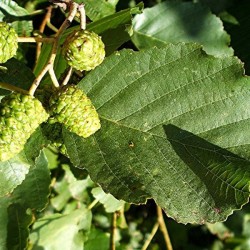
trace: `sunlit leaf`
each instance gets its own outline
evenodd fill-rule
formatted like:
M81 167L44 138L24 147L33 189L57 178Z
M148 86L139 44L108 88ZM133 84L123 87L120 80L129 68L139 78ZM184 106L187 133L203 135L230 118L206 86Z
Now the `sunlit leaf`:
M64 130L64 140L71 160L75 166L88 169L91 179L100 184L104 191L112 194L117 198L133 203L145 203L147 198L153 198L166 212L170 216L183 223L197 223L214 222L226 219L234 209L238 209L248 201L250 173L249 141L250 135L249 127L250 109L249 97L250 89L249 78L243 76L243 66L236 57L217 58L207 55L196 44L178 44L160 48L154 48L137 52L126 50L107 58L101 66L82 80L79 85L89 96L100 114L102 129L86 140Z

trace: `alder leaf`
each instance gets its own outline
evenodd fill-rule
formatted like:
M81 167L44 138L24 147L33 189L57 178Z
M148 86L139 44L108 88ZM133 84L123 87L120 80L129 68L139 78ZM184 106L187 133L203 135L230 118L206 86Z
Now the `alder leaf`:
M95 21L104 17L112 14L115 13L116 5L118 1L119 0L111 0L113 1L107 0L98 0L94 1L90 0L76 0L76 2L80 3L84 3L86 11L87 16L93 21Z
M24 8L18 5L16 1L8 0L1 0L0 3L0 21L4 21L11 24L14 28L20 37L21 36L26 36L30 35L33 29L32 21L28 20L23 20L22 17L30 15L29 14L29 12Z
M0 217L1 221L0 226L0 249L26 249L27 241L29 234L29 225L31 224L33 216L32 215L32 211L39 211L44 208L48 201L48 197L50 192L49 185L50 187L50 175L48 167L48 163L43 152L42 151L38 157L35 160L29 171L25 177L25 180L19 185L15 189L11 195L7 195L0 198Z
M145 9L143 13L135 16L133 23L133 33L132 40L139 49L149 48L153 46L161 46L167 43L190 42L196 42L204 46L204 50L209 54L217 56L229 55L233 55L233 49L228 47L230 41L230 37L226 32L223 27L222 21L217 17L211 13L209 9L203 5L197 3L185 2L163 2L153 7Z
M169 216L182 223L197 223L214 222L224 220L236 209L240 209L242 205L248 202L250 173L249 151L250 139L249 121L250 115L250 79L242 75L244 71L241 62L235 57L216 58L208 55L196 44L181 44L158 48L153 48L137 52L129 50L124 50L104 60L103 64L84 78L78 86L86 92L93 102L100 115L102 128L91 137L84 139L63 129L63 134L69 157L76 167L87 169L93 181L100 184L104 191L112 194L117 198L133 203L145 203L148 198L153 198L166 212ZM169 135L170 124L175 129L175 134ZM198 148L194 148L195 138L200 144ZM183 137L177 137L182 132Z
M37 249L41 248L48 249L70 249L79 250L84 249L84 238L85 234L89 231L91 226L92 216L91 211L83 207L81 207L67 215L57 214L47 215L43 217L35 222L30 235L30 241L33 246L33 249Z

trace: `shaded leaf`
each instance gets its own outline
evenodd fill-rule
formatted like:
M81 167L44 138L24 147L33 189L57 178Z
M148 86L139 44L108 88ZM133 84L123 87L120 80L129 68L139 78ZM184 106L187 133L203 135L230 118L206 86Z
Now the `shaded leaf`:
M7 244L7 248L8 250L21 249L26 249L28 242L29 230L28 228L32 221L32 216L31 211L27 211L26 208L23 207L19 204L14 204L16 203L12 204L8 207L8 225Z
M0 71L0 82L8 83L21 88L27 90L29 89L35 77L30 68L29 68L23 63L19 61L14 58L9 59L4 65L7 69L6 71ZM7 90L0 89L0 96L5 95L6 95L11 92L9 91L5 91ZM1 89L1 84L0 87Z
M233 50L228 47L230 41L230 37L224 30L221 20L211 13L208 8L197 3L196 4L189 2L163 2L151 8L145 9L143 13L135 16L133 23L133 33L132 40L139 49L149 48L153 46L161 46L168 43L189 42L196 42L204 46L204 50L209 54L218 56L227 55L233 55Z
M234 209L238 209L248 201L250 176L249 167L249 143L250 133L248 124L250 115L249 107L249 78L243 76L242 64L234 57L216 58L205 54L196 44L178 44L160 48L154 48L137 52L125 50L106 59L102 65L83 79L78 86L84 90L92 100L100 115L102 127L94 136L84 139L65 130L63 131L64 139L70 159L75 166L87 169L92 180L100 184L104 191L112 194L117 198L133 203L145 203L147 198L154 198L159 205L166 211L168 215L183 223L203 223L224 220L231 214ZM199 147L194 147L195 143L199 143ZM163 127L171 124L175 126ZM178 148L173 144L178 143ZM231 153L225 149L230 149Z

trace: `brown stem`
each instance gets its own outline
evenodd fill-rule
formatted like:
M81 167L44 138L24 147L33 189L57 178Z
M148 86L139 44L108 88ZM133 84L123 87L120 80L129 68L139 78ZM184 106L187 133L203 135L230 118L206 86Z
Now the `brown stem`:
M21 43L52 43L56 40L54 38L50 38L36 37L18 37L18 42Z
M52 80L56 87L58 87L57 83L56 82L58 81L54 81L53 76L54 76L54 72L53 68L55 59L59 44L59 41L63 32L66 30L73 20L73 19L77 12L78 4L73 2L72 2L70 6L70 10L69 15L65 20L59 29L55 36L55 38L50 57L48 61L48 62L40 73L34 81L29 91L30 95L32 95L33 96L36 90L45 74L49 71L50 72L50 76L52 76Z
M67 85L67 84L69 81L72 74L73 69L74 68L70 67L65 78L64 79L62 83L63 86Z
M84 4L80 4L78 8L78 10L80 13L80 26L82 30L85 30L86 28L86 16Z
M41 24L39 28L40 33L44 33L44 32L46 25L46 24L51 17L52 9L54 7L50 6L47 9L46 15L45 15ZM35 62L37 63L39 57L41 52L42 42L40 42L37 44L36 51L36 58Z
M18 92L24 94L28 94L30 93L26 90L22 89L18 87L7 83L1 82L0 83L0 87L7 90Z
M167 250L173 250L173 249L170 238L168 232L164 219L161 207L157 206L157 214L159 226L164 238L166 244Z
M159 222L157 221L154 225L152 229L150 234L147 239L144 243L144 244L141 250L146 250L151 242L157 231L159 227Z
M115 250L116 246L115 248L115 236L116 228L117 218L117 214L115 211L112 215L111 225L110 240L110 250Z

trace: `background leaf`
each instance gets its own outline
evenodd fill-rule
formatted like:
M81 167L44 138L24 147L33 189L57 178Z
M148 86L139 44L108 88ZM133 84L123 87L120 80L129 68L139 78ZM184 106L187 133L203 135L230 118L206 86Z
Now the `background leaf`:
M43 153L41 153L36 159L26 176L24 181L20 185L16 187L13 193L0 198L0 211L1 217L0 232L1 236L0 239L0 243L1 249L23 249L26 247L29 234L29 226L32 221L32 211L40 210L44 208L48 201L48 197L50 192L49 188L50 184L50 174L48 168L48 163Z
M14 58L9 59L4 65L7 69L6 71L0 71L0 82L8 83L21 88L24 89L28 90L31 85L31 84L35 77L30 68L29 68L23 63ZM1 97L10 93L10 91L0 89L0 95ZM1 89L1 84L0 87Z
M29 162L20 155L17 156L7 161L3 162L0 163L0 197L2 197L6 195L11 193L18 185L20 185L25 178L25 175L28 173L30 166Z
M28 211L28 214L25 208L18 204L11 204L8 208L8 224L7 245L7 249L26 249L28 241L29 232L28 228L32 221L32 216L31 211Z
M167 43L190 42L196 42L204 46L204 50L209 54L218 56L227 55L233 55L233 50L228 46L230 42L230 37L224 30L221 20L210 12L209 9L204 6L197 3L185 2L163 2L151 8L145 9L143 13L135 16L133 23L133 33L132 40L139 49L149 48L153 46L161 46Z
M93 21L95 21L104 17L112 14L115 13L115 8L118 1L119 0L98 0L94 1L90 0L77 0L76 2L85 4L85 8L87 16Z
M109 192L119 199L134 203L142 203L152 196L160 206L164 208L168 215L181 223L198 223L213 222L226 219L233 210L239 208L248 201L250 176L248 147L250 138L248 129L249 111L249 79L243 76L242 64L234 57L216 58L205 54L196 44L177 44L158 49L154 48L137 52L126 50L116 54L106 59L101 66L84 78L79 85L89 96L100 114L102 127L95 135L85 140L64 130L64 140L71 160L75 166L88 169L91 179L100 184L105 192ZM172 125L178 128L174 140L169 136L163 125ZM183 130L179 145L184 140L181 154L172 144ZM188 146L192 147L196 138L200 144L196 150L190 152ZM211 160L205 155L210 151L215 159ZM231 153L224 149L230 149ZM232 154L236 152L239 156Z
M95 187L97 188L92 189L92 193L95 198L96 199L101 203L103 204L106 212L108 213L112 213L121 209L122 209L125 203L124 201L120 201L116 199L110 194L106 194L100 187Z
M54 214L46 216L41 219L36 221L33 228L30 238L32 249L39 249L41 246L47 250L51 249L63 249L82 250L84 242L84 231L88 231L90 229L92 216L90 211L83 207L82 207L67 215Z
M9 0L1 0L0 5L0 20L12 24L19 36L26 36L30 35L33 29L32 21L26 20L24 20L20 19L24 16L28 16L29 15L28 11L24 8L18 5L15 1Z

